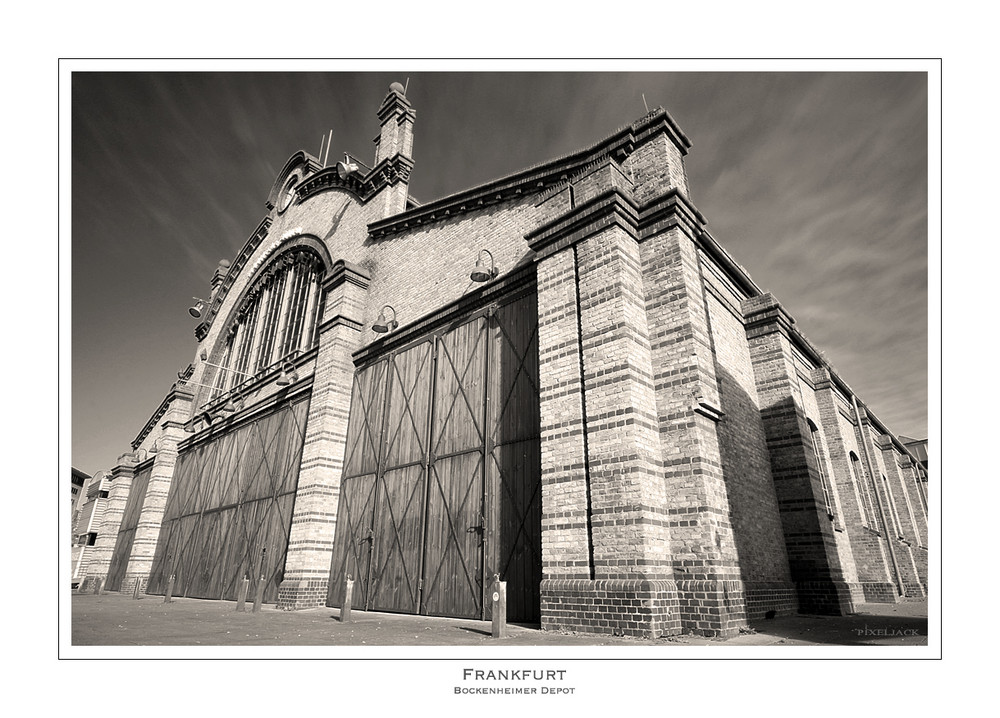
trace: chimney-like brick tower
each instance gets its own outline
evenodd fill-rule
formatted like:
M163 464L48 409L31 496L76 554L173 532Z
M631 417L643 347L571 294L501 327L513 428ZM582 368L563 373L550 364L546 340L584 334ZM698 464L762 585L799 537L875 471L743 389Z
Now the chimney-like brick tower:
M413 127L415 112L404 94L404 87L398 83L392 83L386 96L377 114L381 124L380 136L376 139L375 171L383 174L387 185L383 190L384 211L383 216L387 217L401 212L405 209L408 192L409 175L413 165L412 155Z

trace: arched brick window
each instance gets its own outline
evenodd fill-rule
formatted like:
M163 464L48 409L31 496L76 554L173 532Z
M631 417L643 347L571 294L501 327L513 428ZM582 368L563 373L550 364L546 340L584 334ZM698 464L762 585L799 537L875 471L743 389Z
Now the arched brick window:
M214 384L213 398L224 393L244 380L296 352L308 350L315 343L320 303L321 284L324 266L320 257L310 248L296 247L278 256L248 292L227 333L220 363L224 370L219 371Z
M896 533L897 538L902 539L904 538L903 528L896 508L894 495L891 487L885 475L881 474L881 479L885 488L889 510L893 525L893 529Z
M864 526L877 530L878 525L870 487L858 456L852 451L849 455L849 462L852 478L859 494L861 521Z
M821 446L821 437L817 426L813 421L807 419L811 434L812 444L821 481L826 511L831 520L835 516L834 505L825 462Z

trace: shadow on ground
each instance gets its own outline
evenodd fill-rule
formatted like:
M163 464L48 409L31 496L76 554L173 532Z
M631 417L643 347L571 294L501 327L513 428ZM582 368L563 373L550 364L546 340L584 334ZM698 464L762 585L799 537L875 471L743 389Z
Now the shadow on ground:
M136 599L118 594L73 594L71 638L73 646L464 646L468 645L557 646L569 645L614 646L718 645L729 646L831 645L846 646L875 645L927 645L926 603L864 604L855 615L835 617L798 615L757 622L736 637L724 641L690 634L650 640L616 636L543 631L536 625L510 624L505 639L493 639L490 622L354 611L349 623L341 623L338 609L320 608L289 612L266 606L258 613L236 611L235 602L178 598L167 604L159 596L142 596Z

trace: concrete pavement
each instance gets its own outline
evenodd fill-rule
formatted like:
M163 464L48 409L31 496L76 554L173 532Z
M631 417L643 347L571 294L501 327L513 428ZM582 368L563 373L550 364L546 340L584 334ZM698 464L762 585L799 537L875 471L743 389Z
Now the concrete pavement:
M514 646L595 646L704 645L709 646L858 645L927 646L927 602L907 602L896 604L863 604L854 615L840 617L800 615L761 621L732 639L722 640L686 635L647 640L625 637L540 631L537 626L509 625L509 637L492 639L490 622L369 612L353 610L351 623L340 623L339 609L321 608L289 612L266 606L256 615L248 602L245 613L235 612L236 602L177 598L165 605L161 596L132 597L112 594L72 594L72 645L77 646L467 646L497 645Z

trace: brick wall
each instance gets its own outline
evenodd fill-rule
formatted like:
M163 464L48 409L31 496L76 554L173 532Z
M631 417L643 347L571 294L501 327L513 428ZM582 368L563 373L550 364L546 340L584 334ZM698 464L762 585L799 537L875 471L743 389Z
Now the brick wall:
M770 294L744 300L742 307L747 323L747 333L778 502L781 514L791 577L797 586L800 610L816 613L850 613L854 607L851 588L845 579L832 524L828 517L823 495L823 488L798 379L798 372L790 338L792 319Z
M734 296L709 272L702 273L711 292L707 296L721 407L726 417L718 425L720 457L729 498L730 513L740 570L745 586L748 620L758 620L773 610L775 616L794 613L798 607L796 593L789 574L788 563L760 408L742 314L738 308L739 297Z
M872 423L864 407L859 407L861 425L858 434L863 442L873 476L876 498L879 504L886 542L896 579L896 583L903 598L923 598L925 594L918 577L918 572L911 547L901 535L901 528L894 498L891 494L892 489L888 479L888 472L883 454L879 447L881 433Z
M830 414L824 415L811 375L817 368L796 352L795 356L798 375L798 388L806 417L817 428L809 437L813 452L818 454L817 464L821 464L821 469L832 508L832 515L828 513L827 517L832 527L839 564L855 603L863 603L864 595L859 579L849 536L846 530L847 516L845 506L850 500L848 493L837 477L836 467L833 461L833 452L839 439L837 425Z
M85 558L86 564L80 571L84 577L80 585L80 592L90 592L99 582L102 587L106 581L125 506L135 472L135 461L131 453L119 457L120 464L109 471L99 480L90 482L97 490L108 490L107 498L99 499L94 495L95 504L99 502L100 508L87 523L90 532L97 532L97 537L94 545L86 550Z

